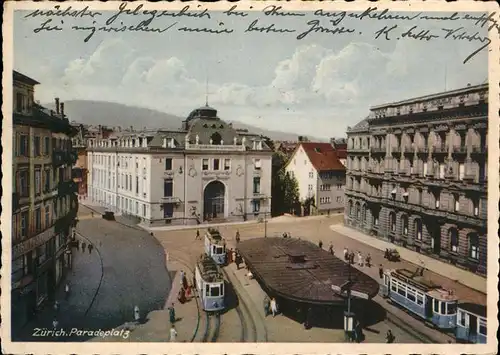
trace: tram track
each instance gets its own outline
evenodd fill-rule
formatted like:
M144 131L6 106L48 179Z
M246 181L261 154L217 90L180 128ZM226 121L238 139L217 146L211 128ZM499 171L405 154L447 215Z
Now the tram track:
M218 314L207 314L206 317L206 324L204 334L202 340L202 342L217 342L217 340L219 336L220 330L221 318L220 314L216 313Z

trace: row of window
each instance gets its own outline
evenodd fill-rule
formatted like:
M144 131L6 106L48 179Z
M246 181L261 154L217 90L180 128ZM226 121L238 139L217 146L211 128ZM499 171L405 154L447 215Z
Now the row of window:
M463 327L467 328L471 327L471 318L475 317L477 316L471 315L459 309L458 311L457 318L457 324ZM487 336L487 320L483 318L478 317L477 320L478 320L477 325L477 329L471 329L471 333L477 332L481 335Z
M331 203L331 197L320 197L320 204L327 204Z
M320 191L331 191L332 185L330 184L321 184L320 187ZM343 186L342 184L336 184L336 188L337 190L341 190Z
M42 264L48 259L54 255L59 248L65 245L67 237L62 232L38 247L34 250L30 251L18 258L12 261L12 282L14 283L21 280L24 277L33 274L36 266L40 266Z
M20 134L15 136L15 156L34 157L45 156L49 156L53 150L57 150L61 149L67 151L71 150L71 140L67 139L50 138L46 136L42 138L41 136L34 136L32 141L30 143L30 136L26 134ZM34 148L32 154L30 152L30 147Z
M40 205L35 208L32 213L31 220L29 215L29 211L24 211L13 216L13 237L14 241L19 240L23 240L30 236L36 235L40 233L53 225L54 221L58 218L58 211L63 215L67 214L70 206L69 197L67 196L60 199L53 199L51 203L47 203L43 206Z
M390 282L391 286L391 291L397 293L420 306L424 305L424 300L425 294L414 288L392 277Z

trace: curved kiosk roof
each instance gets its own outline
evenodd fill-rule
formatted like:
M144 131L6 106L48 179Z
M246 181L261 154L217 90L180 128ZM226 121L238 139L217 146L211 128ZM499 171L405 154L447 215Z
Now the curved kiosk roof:
M254 275L268 290L278 296L294 301L315 304L343 304L344 300L340 293L333 290L343 288L349 280L350 273L352 296L370 299L378 294L379 286L377 281L353 267L349 267L347 263L310 242L294 238L257 238L238 243L238 250Z

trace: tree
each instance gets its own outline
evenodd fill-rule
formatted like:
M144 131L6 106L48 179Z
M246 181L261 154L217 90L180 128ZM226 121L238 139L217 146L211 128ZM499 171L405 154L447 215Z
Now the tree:
M299 199L298 184L297 180L284 170L287 160L286 155L281 152L274 152L272 159L272 184L271 189L273 201L272 206L272 216L276 216L285 213L290 213L296 206Z

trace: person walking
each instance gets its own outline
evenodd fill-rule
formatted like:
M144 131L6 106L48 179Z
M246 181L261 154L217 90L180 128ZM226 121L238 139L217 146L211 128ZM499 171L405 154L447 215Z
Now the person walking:
M86 244L85 242L82 242L82 253L84 253L85 252Z
M389 329L386 334L386 342L389 343L394 343L395 339L395 337L390 329Z
M349 261L348 260L349 253L347 248L345 246L343 252L345 261Z
M175 326L176 325L172 324L170 330L170 342L176 342L177 334L178 334L175 328Z
M364 266L363 257L361 253L361 252L358 251L358 265L362 267Z
M197 229L196 234L195 240L199 240L197 239L201 240L201 238L200 234L199 229Z
M379 266L379 278L382 279L383 277L383 266L381 263Z
M334 255L333 245L331 242L329 246L329 251L332 256Z
M182 279L182 287L185 289L189 288L188 287L188 283L186 275L184 274L183 278Z
M232 251L232 262L236 262L236 257L237 255L235 250L231 249Z
M52 322L53 328L55 331L58 327L59 323L56 317L55 316Z
M89 254L91 254L93 247L93 245L91 244L89 244L88 249Z
M366 265L369 269L371 266L371 256L369 252L366 258Z
M183 281L185 277L185 272L182 270L181 269L180 276L180 284L182 288L183 285Z
M240 235L239 230L237 230L235 238L236 239L236 243L239 243L240 241Z
M69 298L70 288L69 283L66 283L65 286L65 299L67 300Z
M138 306L136 305L134 308L134 320L137 322L141 321L140 320L140 311Z
M273 297L271 300L270 304L271 308L271 311L273 315L273 319L274 318L278 311L277 303L275 298Z
M176 320L176 316L175 312L174 303L172 303L171 307L168 308L169 312L169 318L170 322L172 325L174 324Z
M264 299L264 314L266 318L269 314L270 310L270 300L268 296L266 295Z
M318 244L319 248L322 249L323 244L324 243L320 240Z
M76 248L79 252L80 246L80 242L79 238L76 242Z

